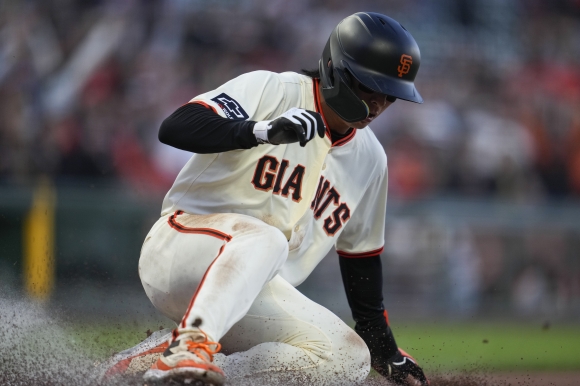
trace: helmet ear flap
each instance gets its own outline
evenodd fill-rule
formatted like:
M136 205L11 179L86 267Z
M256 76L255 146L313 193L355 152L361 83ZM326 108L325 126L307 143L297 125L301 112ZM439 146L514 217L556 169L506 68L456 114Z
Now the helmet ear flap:
M319 69L321 78L322 94L327 105L342 119L347 122L358 122L368 117L369 111L368 106L351 90L352 76L348 72L337 67L331 56L330 43L330 38L323 51L322 57L319 62Z
M323 88L331 88L335 85L334 82L334 76L333 65L330 50L330 41L328 41L323 51L322 56L319 62L319 70L321 78L321 81Z
M352 82L353 77L347 68L345 68L342 72L343 76L343 80L346 85L350 88L352 89L353 87L353 80Z
M330 79L330 84L331 86L335 86L335 77L334 70L332 64L332 60L329 60L327 65L328 77L329 81Z
M322 87L322 94L327 105L342 119L347 122L357 122L363 120L369 116L369 109L365 102L358 97L351 88L349 84L352 78L348 76L346 71L334 66L333 71L333 87Z

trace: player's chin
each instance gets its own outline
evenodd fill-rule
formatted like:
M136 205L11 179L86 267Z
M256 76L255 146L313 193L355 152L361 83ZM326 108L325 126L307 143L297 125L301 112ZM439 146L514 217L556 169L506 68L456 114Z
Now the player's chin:
M361 129L366 127L381 113L377 114L370 113L365 119L356 122L350 123L350 126L357 129Z
M354 128L357 129L362 129L368 126L372 121L367 118L367 119L360 121L355 122L351 122L349 125Z

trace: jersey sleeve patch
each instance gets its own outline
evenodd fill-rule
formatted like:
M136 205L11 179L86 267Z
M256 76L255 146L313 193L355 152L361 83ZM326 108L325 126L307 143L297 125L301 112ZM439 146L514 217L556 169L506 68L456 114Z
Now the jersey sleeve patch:
M245 120L250 117L237 101L226 94L221 92L221 94L211 99L212 101L216 102L223 111L228 119L241 119Z

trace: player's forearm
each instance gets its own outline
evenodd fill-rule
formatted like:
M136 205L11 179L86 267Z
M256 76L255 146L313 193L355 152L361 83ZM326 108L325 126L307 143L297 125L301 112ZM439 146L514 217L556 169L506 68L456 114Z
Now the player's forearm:
M163 121L159 131L159 140L163 143L184 150L201 154L216 153L240 149L248 149L259 145L253 133L254 121L233 120L224 118L207 108L197 103L190 103L181 107Z
M396 353L398 348L391 330L388 324L383 304L382 287L382 267L380 255L372 257L362 258L347 258L339 256L341 272L348 302L356 323L355 330L367 344L371 353L372 360L374 364L382 363Z
M380 256L376 256L363 258L347 258L340 255L339 259L342 277L347 297L348 302L358 329L380 328L386 326L386 320L384 316L384 311L382 289L382 267Z

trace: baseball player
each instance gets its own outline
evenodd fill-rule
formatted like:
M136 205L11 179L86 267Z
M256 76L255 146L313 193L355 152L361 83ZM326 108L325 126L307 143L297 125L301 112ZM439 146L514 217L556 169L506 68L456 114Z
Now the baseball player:
M125 371L138 362L153 363L143 376L147 384L171 382L222 385L226 379L266 377L272 381L288 375L302 384L332 385L361 383L368 375L371 367L397 384L430 384L416 361L396 345L383 304L381 254L383 249L387 188L387 163L385 153L368 125L397 99L423 103L413 83L420 64L420 50L409 32L395 20L377 13L360 12L343 19L333 31L323 51L317 71L275 73L260 71L244 74L178 108L162 125L158 136L163 143L194 153L165 197L160 217L144 241L138 268L145 291L155 307L178 324L169 337L158 334L115 359L115 371ZM335 315L296 290L334 245L338 253L343 282L356 325L354 331Z

